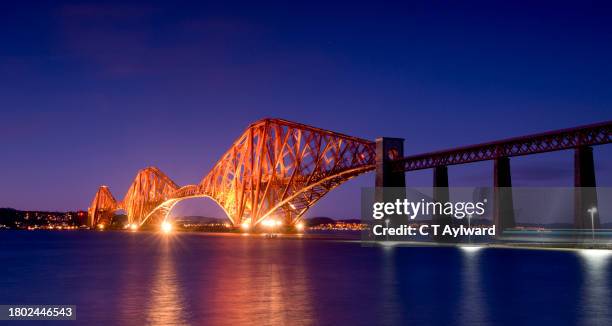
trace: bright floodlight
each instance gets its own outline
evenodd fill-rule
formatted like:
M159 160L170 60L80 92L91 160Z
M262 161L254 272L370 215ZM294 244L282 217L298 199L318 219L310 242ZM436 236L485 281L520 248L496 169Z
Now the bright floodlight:
M170 233L172 230L172 224L168 222L164 221L161 226L161 228L162 232L166 233Z
M241 224L241 228L246 231L250 229L250 224L248 222L244 222Z
M103 230L105 227L105 225L101 223L102 224L98 224L97 227L101 230Z
M262 221L262 225L266 226L267 227L273 227L275 225L275 221L273 220L265 219L267 220Z
M593 207L589 209L588 212L592 214L598 213L597 212L597 207Z
M133 231L137 231L138 229L138 225L136 223L132 223L130 226L130 229Z
M303 231L304 230L304 226L303 222L298 222L296 225L296 229L299 231Z
M278 226L282 225L282 221L276 220L278 221L275 221L276 226Z
M580 255L586 258L593 258L598 259L612 257L612 252L611 250L603 249L580 249L578 252Z
M458 247L465 252L467 252L471 253L472 252L476 252L484 248L482 246L472 245L463 245Z

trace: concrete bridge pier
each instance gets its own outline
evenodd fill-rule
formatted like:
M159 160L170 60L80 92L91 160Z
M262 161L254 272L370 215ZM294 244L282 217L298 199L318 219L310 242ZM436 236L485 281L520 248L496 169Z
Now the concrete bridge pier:
M376 139L376 159L375 200L378 202L394 202L398 199L403 201L406 197L406 190L405 173L402 169L398 170L394 170L392 166L393 161L404 157L404 139L396 138L381 137ZM392 227L401 221L405 217L395 215L385 216L387 225Z
M386 187L396 187L405 188L406 185L405 180L405 171L393 171L390 163L394 160L399 159L404 157L404 139L400 138L381 137L376 139L376 176L375 185L377 188Z
M448 188L449 184L448 179L448 170L447 166L439 166L434 168L433 181L433 187L436 188ZM444 201L447 201L449 197L448 194L448 189L447 189L443 192L447 193ZM436 195L437 191L434 192L434 198Z
M598 202L597 199L595 173L592 147L586 146L576 147L574 154L574 184L575 188L574 193L574 225L576 229L596 229L600 228L599 212L591 210L597 207Z
M493 218L496 230L496 237L502 236L504 229L515 227L515 219L513 205L512 183L511 178L510 162L508 157L499 157L494 160L494 207Z
M447 166L436 166L433 171L433 202L439 202L443 204L450 201L448 174L448 170ZM441 229L446 225L453 225L453 216L441 214L437 214L432 217L433 224L441 225ZM446 242L452 240L452 237L446 237L439 235L434 237L434 240L441 242Z

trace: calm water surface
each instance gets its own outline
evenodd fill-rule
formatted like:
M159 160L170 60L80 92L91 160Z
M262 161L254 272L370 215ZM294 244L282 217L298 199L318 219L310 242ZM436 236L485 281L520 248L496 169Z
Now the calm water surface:
M181 234L167 238L151 233L89 232L1 231L0 236L0 304L77 304L77 323L85 325L112 324L135 325L153 324L166 325L209 324L230 325L246 324L321 325L358 324L369 325L485 325L489 324L512 325L522 324L543 325L612 325L612 256L603 252L592 253L498 249L485 249L473 252L455 248L365 247L353 242L310 239L264 239L257 237Z

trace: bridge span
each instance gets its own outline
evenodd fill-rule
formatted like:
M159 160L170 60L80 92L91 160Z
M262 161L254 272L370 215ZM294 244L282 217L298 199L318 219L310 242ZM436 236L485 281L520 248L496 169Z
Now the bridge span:
M489 160L493 161L494 199L494 221L497 230L503 230L515 226L510 165L510 157L522 156L564 150L574 150L574 175L575 199L574 225L576 229L599 228L600 224L598 211L594 214L593 223L588 208L597 207L596 181L592 146L612 143L612 120L599 123L529 135L473 145L403 157L403 138L377 138L377 170L376 187L405 187L405 172L424 169L433 169L434 200L443 202L449 200L448 166Z
M495 192L495 208L494 221L499 230L514 226L511 188L510 157L573 149L576 193L575 228L591 227L590 217L584 208L597 205L595 174L592 146L612 143L612 121L445 150L404 157L404 139L383 137L372 141L281 119L262 119L250 125L198 184L179 186L156 167L148 167L139 171L123 199L117 201L106 185L99 188L88 210L90 227L109 222L116 210L126 210L130 225L158 224L165 220L173 206L186 198L207 197L213 200L223 209L234 226L245 225L256 226L268 217L282 219L286 225L294 225L300 221L306 211L331 190L355 176L376 170L376 187L405 187L405 172L422 169L433 169L434 198L441 201L448 200L448 166L488 160L494 161L493 172ZM596 228L600 222L596 217Z
M256 226L269 215L283 220L286 225L295 225L307 210L332 189L357 175L374 170L375 154L375 142L302 124L279 119L263 119L250 125L199 183L180 187L157 168L149 167L139 171L123 199L117 201L106 186L100 187L93 200L89 210L90 226L95 226L111 217L114 211L121 209L126 210L129 224L161 223L175 204L187 198L209 197L221 206L234 226L246 224Z

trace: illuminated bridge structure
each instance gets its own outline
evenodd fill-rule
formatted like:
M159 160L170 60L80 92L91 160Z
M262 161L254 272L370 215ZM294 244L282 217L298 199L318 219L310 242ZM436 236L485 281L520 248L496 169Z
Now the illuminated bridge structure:
M596 181L592 146L612 143L612 120L594 124L518 137L422 154L403 157L403 139L395 138L377 138L377 170L376 187L405 187L405 172L424 169L433 169L434 200L442 202L449 200L448 166L489 160L493 160L494 200L494 221L497 230L504 230L515 226L510 167L510 158L515 157L564 150L574 150L574 228L579 229L600 228L599 212L595 211L592 222L589 209L597 206Z
M148 167L139 171L123 199L118 202L106 186L100 186L88 210L90 226L108 223L116 210L125 210L130 224L160 223L166 219L173 206L186 198L207 197L213 200L223 209L233 225L238 226L246 223L254 227L269 216L284 221L285 225L295 225L307 210L332 189L352 178L375 168L375 142L280 119L263 119L250 125L199 183L180 187L156 167Z
M593 226L585 208L597 205L595 174L592 146L612 143L612 121L531 135L411 156L404 156L404 139L383 137L371 141L280 119L263 119L250 125L199 183L180 187L156 167L148 167L139 171L123 199L117 202L106 185L100 187L89 208L89 224L93 227L101 223L108 223L116 210L125 210L130 224L160 223L165 220L173 206L186 198L207 197L215 201L224 210L234 227L246 223L254 227L268 217L282 219L286 225L295 225L309 208L330 191L344 182L363 173L376 170L376 187L405 187L405 172L414 170L433 169L434 200L448 201L448 166L488 160L492 160L495 195L494 221L499 231L515 226L512 199L510 165L510 157L574 149L575 195L575 228L588 228ZM596 214L593 227L599 228L599 218Z

